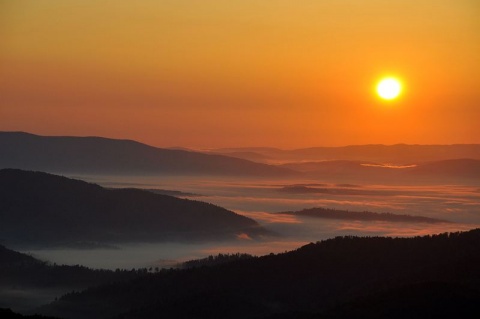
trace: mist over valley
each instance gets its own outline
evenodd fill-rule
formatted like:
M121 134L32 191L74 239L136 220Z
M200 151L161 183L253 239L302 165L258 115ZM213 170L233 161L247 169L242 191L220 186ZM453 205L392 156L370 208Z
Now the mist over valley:
M100 285L107 280L125 280L154 273L162 269L181 269L184 262L228 254L235 256L262 256L285 253L310 243L342 236L367 236L412 237L472 230L480 227L480 159L444 158L428 151L430 161L414 161L394 164L351 159L311 161L307 158L294 162L275 165L237 159L227 156L218 157L190 151L173 154L131 142L92 138L62 138L60 146L55 138L16 134L6 134L3 143L13 136L15 142L0 161L5 168L0 169L0 238L3 245L37 258L40 262L29 261L43 279L48 272L58 283L49 279L41 286L26 278L20 286L12 282L0 286L0 293L7 302L0 307L11 307L25 313L73 289L84 289L91 285ZM58 275L59 271L81 272L92 280L82 285L70 282L69 275ZM48 306L40 311L62 316L63 312L50 311ZM191 165L191 170L182 171L178 165ZM124 162L123 154L132 153L131 160ZM79 163L71 160L83 153L84 157ZM144 148L147 152L137 152L129 146ZM257 175L256 170L266 168L268 173ZM103 153L97 157L99 140ZM44 168L48 173L31 170L36 168ZM49 154L49 147L60 150ZM280 156L272 162L281 162L284 158ZM14 169L6 167L17 162ZM93 269L105 269L97 273Z

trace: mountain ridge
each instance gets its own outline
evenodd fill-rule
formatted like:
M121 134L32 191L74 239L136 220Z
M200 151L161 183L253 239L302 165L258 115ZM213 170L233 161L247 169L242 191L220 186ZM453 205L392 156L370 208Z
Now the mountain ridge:
M102 137L42 136L24 132L0 132L0 148L2 152L0 159L0 168L14 168L60 173L117 174L132 175L136 174L181 175L258 176L283 176L296 175L294 171L264 164L227 156L189 151L157 148L132 140L121 140Z

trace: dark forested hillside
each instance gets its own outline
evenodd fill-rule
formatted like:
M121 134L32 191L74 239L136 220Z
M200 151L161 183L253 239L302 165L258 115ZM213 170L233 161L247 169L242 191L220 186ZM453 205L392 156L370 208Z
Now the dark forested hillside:
M191 151L156 148L131 140L122 140L97 137L59 137L41 136L20 132L0 132L0 148L2 152L0 159L0 168L13 168L44 171L54 173L114 174L136 175L147 174L170 175L224 175L247 176L285 176L292 175L293 171L237 158L219 155L211 155Z
M136 189L121 189L113 190L105 189L97 185L50 174L9 169L0 170L0 241L9 244L40 244L44 243L61 244L78 241L112 242L207 239L233 238L239 234L245 233L251 236L267 233L255 221L220 207L207 203L177 198Z
M436 314L452 314L446 310L464 307L457 312L464 318L480 315L479 303L480 273L480 230L411 238L357 237L341 237L310 244L288 253L239 260L215 266L166 271L127 282L107 285L82 292L66 295L56 302L39 309L40 313L71 318L184 318L434 318Z
M0 245L0 269L4 269L6 267L10 267L14 268L21 267L39 266L45 263L31 256L15 251L9 249L2 245Z

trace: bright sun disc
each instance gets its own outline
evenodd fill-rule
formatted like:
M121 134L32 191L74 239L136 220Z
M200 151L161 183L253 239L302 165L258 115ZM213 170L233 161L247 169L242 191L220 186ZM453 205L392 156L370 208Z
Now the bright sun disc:
M402 89L401 85L399 81L393 78L385 78L378 83L377 88L377 92L380 97L384 99L389 100L396 98L400 93Z

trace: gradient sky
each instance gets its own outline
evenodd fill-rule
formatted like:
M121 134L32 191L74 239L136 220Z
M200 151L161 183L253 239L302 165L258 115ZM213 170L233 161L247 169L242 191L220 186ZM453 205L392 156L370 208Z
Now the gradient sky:
M170 1L154 0L0 0L0 131L26 131L43 135L93 135L134 139L157 146L181 146L198 148L236 146L272 146L286 148L381 143L412 143L427 144L480 143L480 1L476 0L270 0L174 0ZM386 102L379 100L374 93L376 81L388 74L403 80L404 92L398 100Z

